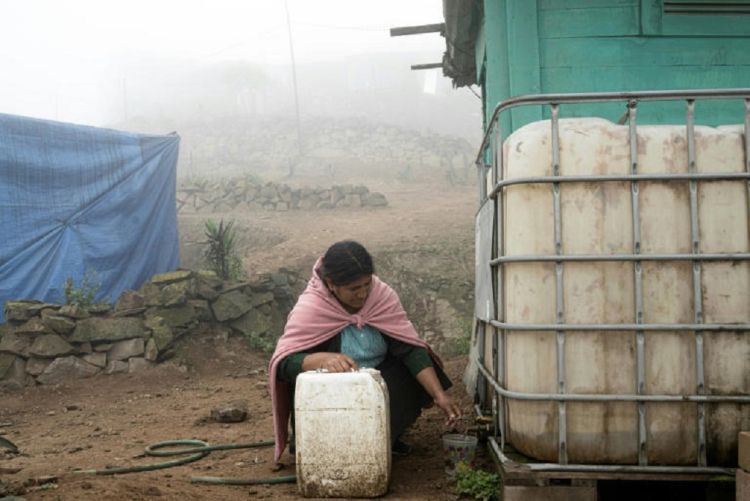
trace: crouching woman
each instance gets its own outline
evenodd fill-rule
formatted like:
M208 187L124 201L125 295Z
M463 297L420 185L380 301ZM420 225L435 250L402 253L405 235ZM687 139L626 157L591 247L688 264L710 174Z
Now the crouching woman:
M461 416L461 409L445 391L452 385L442 369L440 359L419 336L406 314L396 293L375 275L371 256L363 246L353 240L334 243L314 266L312 276L289 316L284 332L278 342L270 363L269 375L273 406L274 430L276 443L275 461L279 462L288 440L288 424L293 404L294 387L297 375L305 371L322 369L331 372L342 372L364 368L374 368L380 371L389 391L392 449L394 453L407 453L409 448L399 437L420 415L422 408L436 404L447 416L447 425L452 426Z

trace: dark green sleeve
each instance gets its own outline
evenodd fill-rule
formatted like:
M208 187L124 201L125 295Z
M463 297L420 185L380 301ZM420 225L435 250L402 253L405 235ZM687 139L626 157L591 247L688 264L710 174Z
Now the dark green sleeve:
M288 356L280 362L277 372L277 378L290 383L295 381L296 377L303 371L302 366L304 358L309 354L306 352L299 352Z
M414 346L386 336L388 341L390 354L401 361L405 365L412 375L416 377L417 374L427 367L434 367L431 357L425 348Z
M331 339L312 348L307 351L295 353L288 356L281 361L277 370L277 379L291 383L295 381L297 376L303 371L302 367L304 359L308 354L319 352L336 352L340 351L340 334L338 334Z

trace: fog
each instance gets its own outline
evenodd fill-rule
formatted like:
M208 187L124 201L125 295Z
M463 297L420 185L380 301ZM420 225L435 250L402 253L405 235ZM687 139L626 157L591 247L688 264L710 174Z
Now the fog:
M389 27L442 22L441 0L382 0L375 2L360 0L288 0L289 26L284 0L155 1L105 2L90 0L32 0L0 3L0 62L4 71L0 84L0 112L92 125L131 128L140 124L151 129L177 129L183 121L215 116L250 115L289 116L295 113L289 32L296 62L299 110L302 118L316 116L361 117L411 128L429 128L435 132L473 138L480 134L479 100L466 89L454 90L439 70L411 71L410 64L440 62L445 41L437 34L390 38Z

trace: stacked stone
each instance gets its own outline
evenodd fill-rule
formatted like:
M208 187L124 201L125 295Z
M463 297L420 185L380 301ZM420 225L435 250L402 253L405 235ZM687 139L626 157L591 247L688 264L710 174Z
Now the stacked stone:
M424 167L423 175L434 176L436 169L454 163L457 168L475 156L475 146L463 138L355 119L315 117L305 127L305 159L316 164L318 173L329 163L343 164L349 162L361 164L379 164L393 169L389 174L402 170L405 166ZM255 172L287 167L290 149L296 147L297 139L292 121L276 118L260 121L257 116L247 120L233 119L232 125L201 122L201 127L181 129L182 149L191 153L180 157L180 172L189 172L196 166L211 166L212 171L226 174L251 170Z
M382 193L370 192L366 186L349 184L333 186L329 188L311 187L293 188L288 185L269 182L262 184L251 178L235 178L218 183L196 182L180 187L177 194L178 211L182 209L206 212L226 212L234 209L255 211L259 210L278 211L373 207L387 206L387 199Z
M285 320L294 303L295 296L291 288L297 281L296 273L282 268L279 272L264 276L255 281L232 284L225 284L217 290L209 291L200 291L205 299L210 300L210 310L215 322L231 328L233 332L244 336L255 346L268 350L272 349L283 328Z
M114 305L98 304L84 308L72 305L53 304L30 300L10 301L5 304L6 324L0 324L0 386L13 389L36 383L57 384L67 379L90 377L100 373L108 374L139 371L167 358L176 340L202 323L226 325L261 346L272 346L293 303L293 294L290 287L296 280L296 274L285 269L251 283L225 283L211 273L180 270L155 276L138 291L125 291Z

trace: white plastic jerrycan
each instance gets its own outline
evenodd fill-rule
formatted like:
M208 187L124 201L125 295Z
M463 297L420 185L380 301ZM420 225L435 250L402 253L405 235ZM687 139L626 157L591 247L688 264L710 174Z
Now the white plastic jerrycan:
M390 482L391 466L389 401L387 387L378 370L362 369L356 372L334 373L309 371L299 375L296 382L295 397L295 424L297 481L300 494L306 497L376 497L386 493Z

